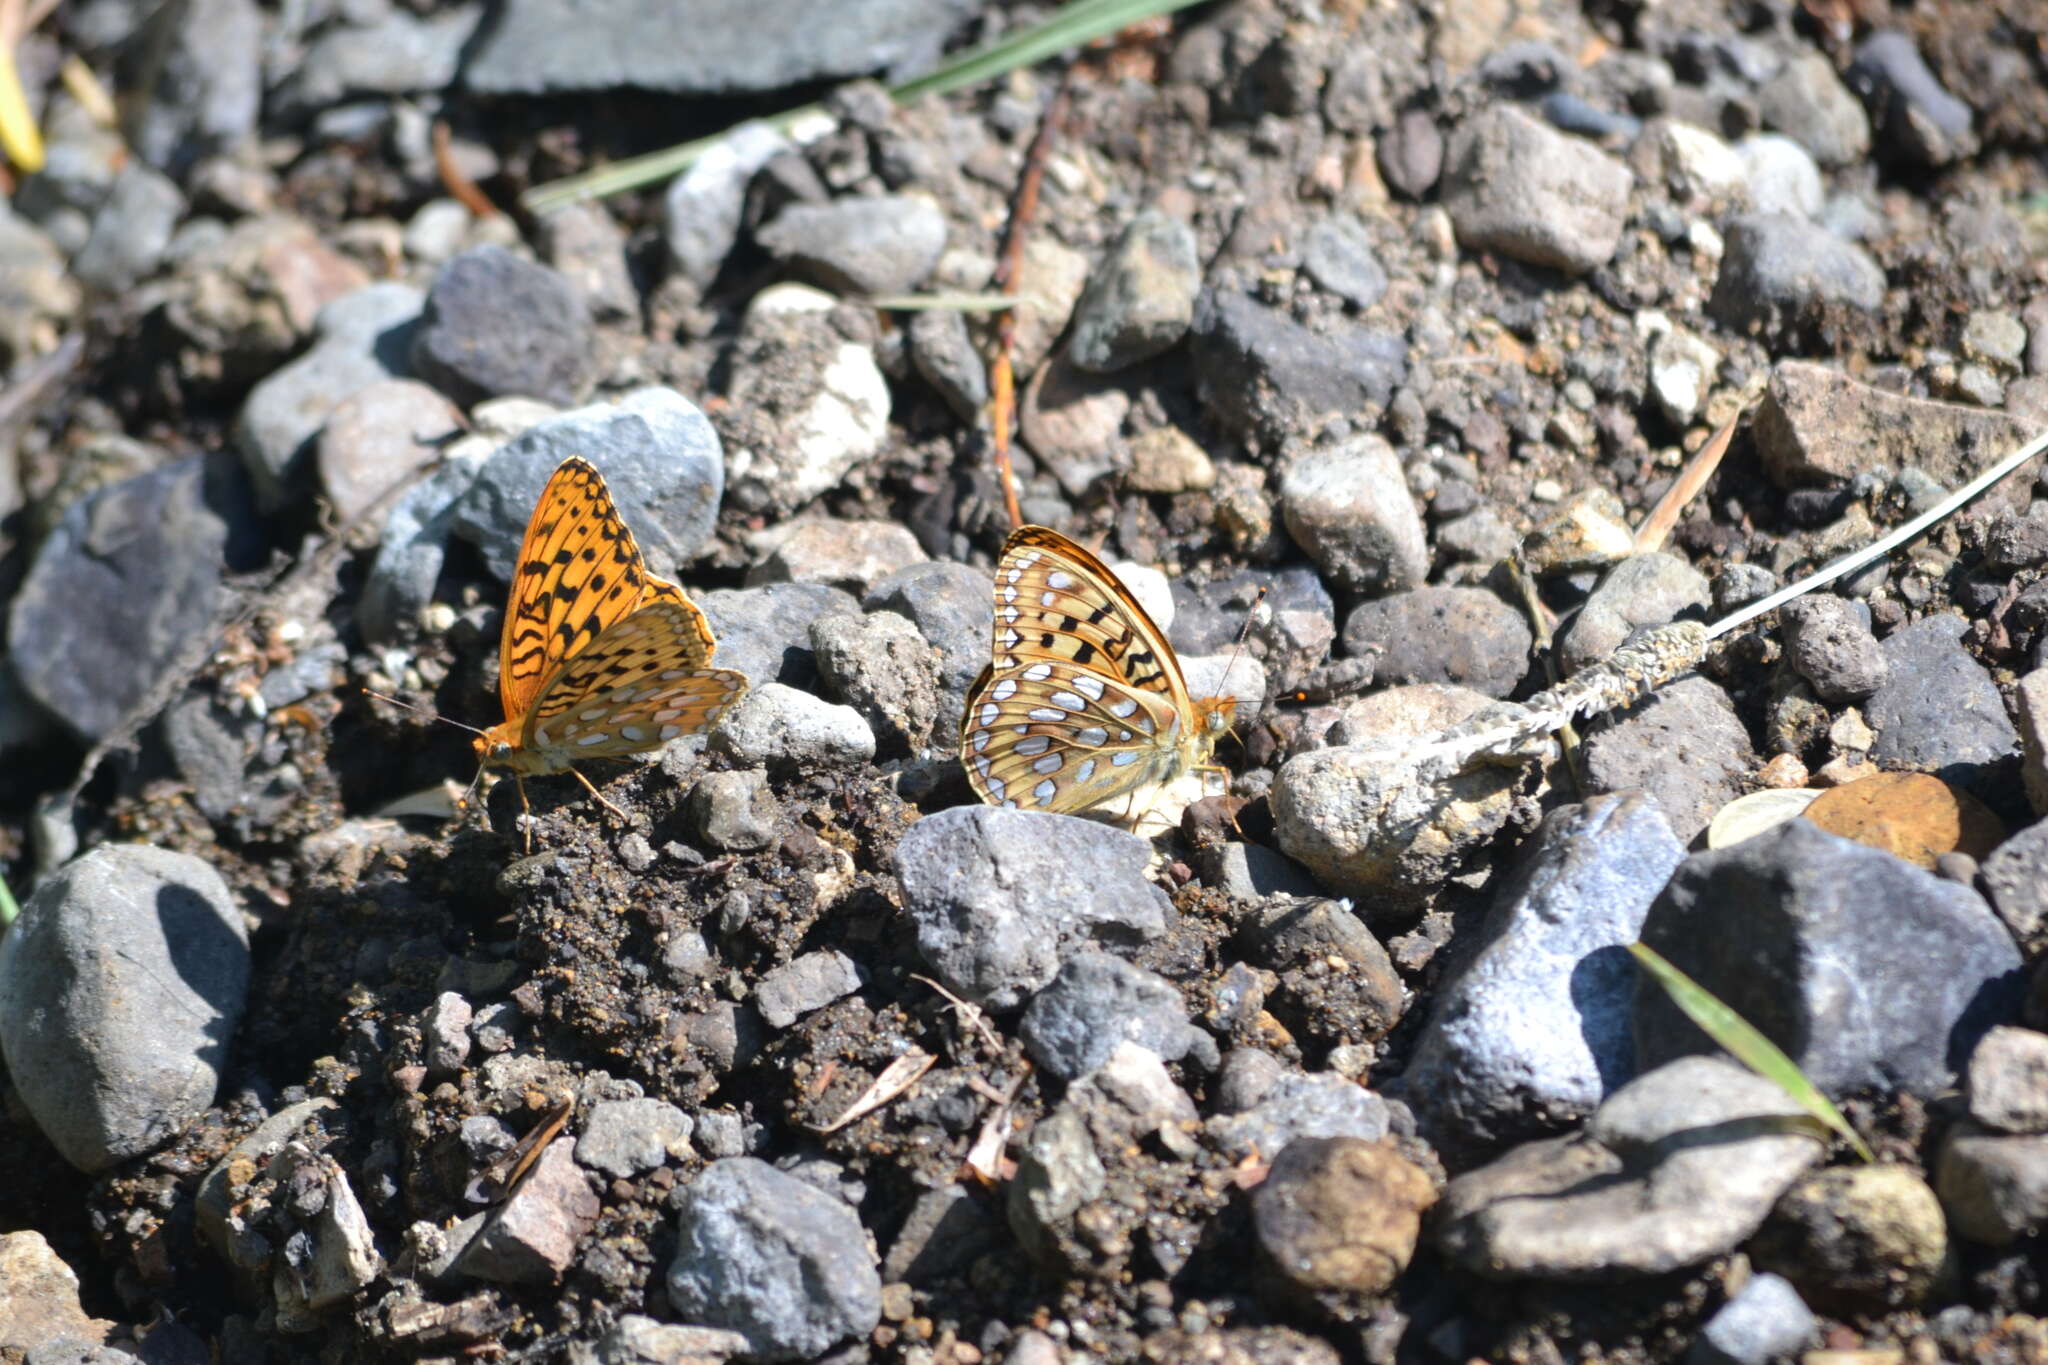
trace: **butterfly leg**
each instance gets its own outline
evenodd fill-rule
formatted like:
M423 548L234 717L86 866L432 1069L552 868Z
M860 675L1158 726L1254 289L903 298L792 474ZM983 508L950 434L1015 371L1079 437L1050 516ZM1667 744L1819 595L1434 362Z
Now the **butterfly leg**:
M630 817L625 811L607 799L582 772L571 767L569 771L581 782L594 800L622 821L629 821Z
M523 775L515 771L514 776L523 811L519 822L524 834L524 852L529 855L533 852L533 824L528 797L523 780Z

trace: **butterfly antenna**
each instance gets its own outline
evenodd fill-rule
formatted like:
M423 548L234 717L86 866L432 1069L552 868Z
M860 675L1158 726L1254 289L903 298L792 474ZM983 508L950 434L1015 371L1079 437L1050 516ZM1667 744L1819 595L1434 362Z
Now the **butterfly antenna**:
M1244 651L1250 630L1257 616L1258 611L1270 591L1269 585L1261 584L1258 588L1253 602L1248 609L1222 676L1225 696L1233 696L1232 721L1226 732L1242 740L1242 736L1237 735L1237 713L1233 695L1228 691L1236 663ZM1259 714L1263 714L1266 702L1262 700Z
M483 730L452 719L441 714L412 704L391 696L366 688L360 689L364 694L426 717L431 720L447 724L474 734L484 734Z

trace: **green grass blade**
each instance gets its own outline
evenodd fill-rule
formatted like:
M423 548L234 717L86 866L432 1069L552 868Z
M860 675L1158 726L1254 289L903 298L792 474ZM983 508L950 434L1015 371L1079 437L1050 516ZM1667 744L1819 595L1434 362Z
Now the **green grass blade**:
M1675 1005L1728 1053L1782 1090L1823 1125L1841 1135L1865 1162L1875 1161L1873 1153L1829 1099L1821 1093L1786 1054L1736 1012L1648 946L1638 941L1627 946L1638 962L1667 993Z
M10 891L3 877L0 877L0 934L4 934L18 916L19 908Z
M889 94L900 105L930 95L943 94L997 77L1116 32L1138 22L1190 6L1199 0L1074 0L1036 26L1014 33L987 47L949 60L928 74L892 87ZM625 191L679 174L725 136L729 130L534 187L521 196L522 205L532 213L541 214L578 202ZM785 132L806 118L822 114L821 105L809 104L763 120Z
M940 292L927 294L899 294L863 296L846 300L886 311L914 312L925 311L949 311L965 313L979 313L1004 311L1030 301L1012 295L963 292L956 293Z

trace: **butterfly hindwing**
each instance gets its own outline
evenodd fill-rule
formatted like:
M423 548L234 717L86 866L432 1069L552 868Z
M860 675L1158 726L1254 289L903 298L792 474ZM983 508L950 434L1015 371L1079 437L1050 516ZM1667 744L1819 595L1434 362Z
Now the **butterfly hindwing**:
M736 671L708 666L709 654L700 637L703 617L691 603L662 600L644 607L610 627L568 661L548 683L527 714L521 746L566 763L585 757L617 757L649 749L676 737L706 730L745 689L747 679Z
M583 459L565 459L550 478L534 508L515 568L500 652L500 692L508 720L522 716L562 662L590 646L606 630L648 601L687 601L677 586L649 574L633 536L622 520L599 472ZM708 657L711 636L707 627L702 631Z

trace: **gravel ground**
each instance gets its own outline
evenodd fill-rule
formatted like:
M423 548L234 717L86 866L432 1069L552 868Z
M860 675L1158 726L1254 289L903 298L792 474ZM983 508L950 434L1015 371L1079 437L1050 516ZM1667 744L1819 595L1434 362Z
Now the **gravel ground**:
M640 7L621 0L325 6L91 0L46 19L18 54L49 153L0 214L0 864L25 907L0 949L0 1356L7 1359L1083 1362L2029 1361L2048 1355L2038 1237L2048 1206L2048 609L2048 486L2032 465L1907 549L1711 643L1695 666L1558 748L1431 769L1425 746L1448 729L1516 725L1517 704L1673 621L1712 622L1905 520L2048 426L2048 11L2038 3L1206 4L1068 59L899 109L883 86L1046 14L956 0ZM1237 699L1218 774L1140 823L978 805L955 750L990 639L1007 510L989 425L992 288L1019 184L1043 175L1015 257L1016 492L1022 515L1099 553L1172 643L1194 696ZM685 585L750 692L710 733L588 769L615 815L565 775L502 784L454 818L475 728L495 725L501 606L542 483L571 454L599 467L652 572ZM1725 1058L1636 968L1641 939L1767 1033L1844 1112L1876 1159L1820 1134L1786 1093ZM746 124L674 179L537 216L513 209L537 185L819 97L800 125ZM1661 537L1638 535L1684 468L1730 422L1727 457Z

